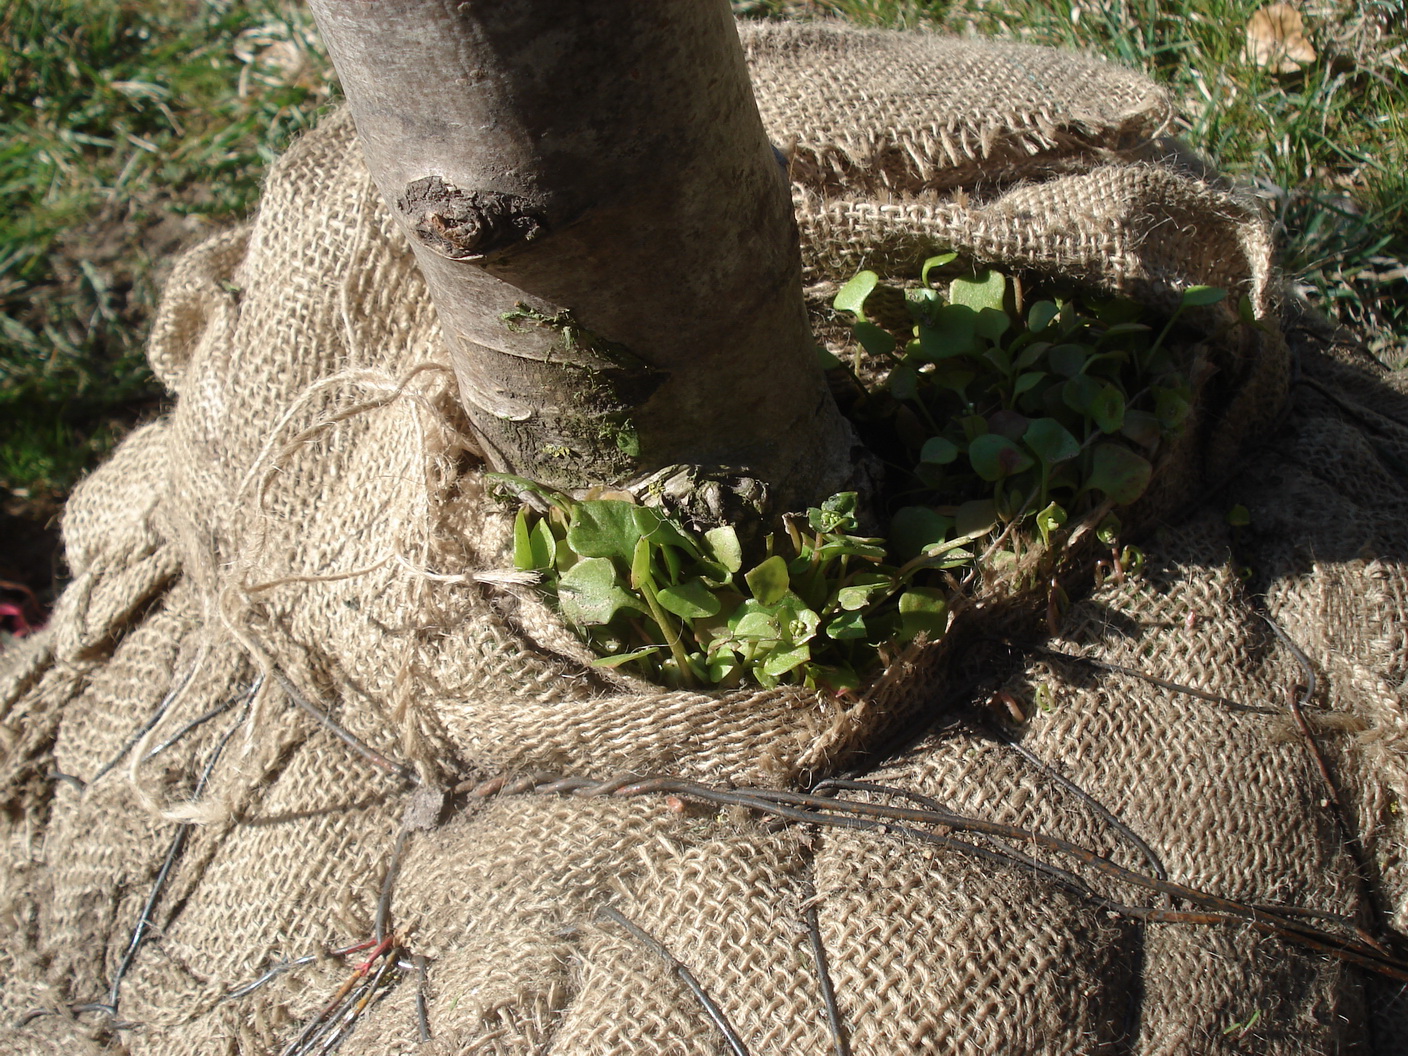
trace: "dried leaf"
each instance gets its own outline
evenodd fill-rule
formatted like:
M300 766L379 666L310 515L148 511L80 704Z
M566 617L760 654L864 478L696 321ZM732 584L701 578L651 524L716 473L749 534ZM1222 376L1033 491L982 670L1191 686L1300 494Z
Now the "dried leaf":
M1305 27L1300 13L1291 5L1277 2L1258 9L1247 23L1244 55L1247 61L1278 74L1294 73L1316 60L1317 55L1305 34Z

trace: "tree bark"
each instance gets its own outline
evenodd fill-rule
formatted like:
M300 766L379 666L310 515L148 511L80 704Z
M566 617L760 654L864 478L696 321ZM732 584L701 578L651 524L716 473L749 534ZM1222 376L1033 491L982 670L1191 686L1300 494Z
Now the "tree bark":
M729 495L770 510L799 508L841 488L851 475L853 435L825 389L804 308L795 228L786 173L761 126L729 5L723 0L653 0L645 5L542 0L309 0L351 108L373 177L410 239L437 306L466 408L492 465L560 488L628 487L684 500L701 519L728 515Z

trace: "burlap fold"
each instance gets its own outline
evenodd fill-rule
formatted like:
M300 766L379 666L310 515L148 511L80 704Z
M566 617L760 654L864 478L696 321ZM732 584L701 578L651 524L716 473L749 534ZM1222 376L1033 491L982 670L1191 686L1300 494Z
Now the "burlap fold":
M753 1054L828 1051L832 1043L822 977L834 984L836 1018L854 1053L1395 1053L1408 1043L1400 984L1244 924L1171 922L1110 908L1171 905L1104 874L1073 886L1011 856L998 861L890 831L768 826L748 812L645 796L470 795L474 783L501 773L670 774L710 784L795 789L845 765L953 810L1065 839L1113 863L1248 903L1408 927L1404 842L1408 402L1403 379L1336 345L1306 347L1292 414L1216 495L1203 495L1282 414L1291 368L1280 341L1210 341L1203 414L1159 498L1143 572L1087 592L1037 654L983 641L978 629L900 663L858 700L788 689L724 694L666 692L590 668L564 628L501 568L509 513L487 500L422 281L362 165L346 115L334 114L275 167L257 220L189 253L172 277L150 345L152 366L177 397L171 414L135 434L73 496L64 529L74 579L47 631L0 657L1 1052L259 1053L288 1051L356 963L335 952L394 928L405 957L339 1052L578 1053L723 1052L723 1034L680 974L602 907L610 907L677 958ZM1143 77L1087 59L1034 49L819 26L745 26L763 117L793 163L809 280L834 283L862 264L900 272L941 247L1167 302L1190 283L1222 284L1275 322L1267 229L1236 193L1157 145L1169 104ZM1285 706L1306 676L1297 648L1316 676L1309 712L1364 862L1357 866ZM984 716L993 693L1030 713L1014 747ZM987 683L965 681L981 645L992 650ZM828 968L818 967L806 922L812 908ZM367 749L342 741L308 710L333 718ZM1231 529L1223 512L1239 502L1251 526Z

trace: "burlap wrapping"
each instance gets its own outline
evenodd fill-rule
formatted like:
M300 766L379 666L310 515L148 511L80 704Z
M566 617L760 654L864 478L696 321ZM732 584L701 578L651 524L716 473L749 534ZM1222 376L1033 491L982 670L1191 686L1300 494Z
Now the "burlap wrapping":
M73 495L64 526L73 579L47 631L4 655L1 688L0 1052L271 1053L283 1051L347 976L345 962L324 956L240 994L272 964L368 939L403 816L426 802L293 705L283 682L434 789L507 771L544 770L598 777L666 771L700 780L792 787L846 763L958 810L1061 836L1136 869L1147 866L1111 814L1150 844L1173 879L1233 898L1341 915L1372 909L1408 929L1405 732L1408 403L1403 382L1344 351L1307 353L1289 420L1212 502L1150 538L1144 574L1099 588L1071 608L1051 646L1222 695L1246 709L1199 699L1117 671L1030 657L1002 670L1006 691L1035 705L1020 742L1043 766L965 721L955 658L939 648L897 666L859 702L787 690L714 695L661 691L589 669L569 634L500 571L507 514L485 500L426 292L338 114L294 147L272 175L258 219L184 257L168 287L149 357L177 399L170 415L137 433ZM802 917L815 904L842 1023L855 1053L1388 1053L1404 1051L1404 1004L1391 983L1245 927L1138 922L1021 868L879 832L766 828L742 812L677 812L661 798L458 797L427 827L407 828L389 910L408 950L427 959L363 1017L340 1052L588 1053L721 1052L723 1041L695 998L647 947L598 912L609 904L676 953L756 1054L830 1052L831 1036ZM1273 290L1266 231L1235 194L1155 145L1169 106L1143 79L1103 64L1035 49L817 27L747 27L744 31L769 131L792 154L810 281L835 281L862 264L900 271L941 246L1165 300L1183 284L1210 281L1246 295L1269 317ZM1269 435L1288 382L1282 347L1211 351L1222 408L1205 420L1186 456L1207 456L1179 488L1202 487L1248 429ZM1285 709L1300 663L1253 610L1255 595L1315 667L1315 723L1372 873L1366 896ZM1222 510L1244 503L1253 523L1233 536ZM122 972L133 934L149 903L150 930ZM880 741L904 727L914 743L893 752ZM1053 771L1086 788L1103 811L1061 785ZM107 1003L121 973L115 1017L82 1006ZM433 1041L418 1043L417 990Z

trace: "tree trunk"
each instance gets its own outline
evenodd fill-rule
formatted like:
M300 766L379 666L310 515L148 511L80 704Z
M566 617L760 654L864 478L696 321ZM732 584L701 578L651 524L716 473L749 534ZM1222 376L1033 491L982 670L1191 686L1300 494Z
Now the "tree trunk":
M437 306L465 406L492 465L562 488L627 487L676 499L702 520L731 515L729 494L761 509L797 509L843 487L851 474L853 436L824 388L802 299L799 258L786 173L761 126L728 2L724 0L656 0L640 5L538 0L310 0L350 105L373 177L408 234Z

